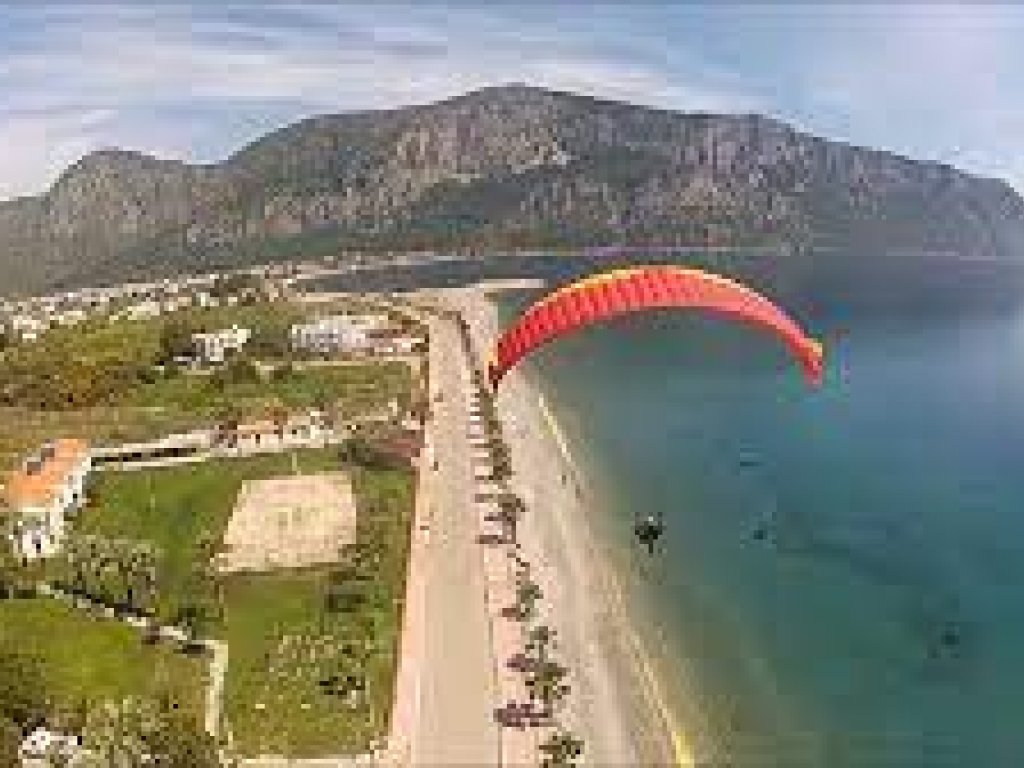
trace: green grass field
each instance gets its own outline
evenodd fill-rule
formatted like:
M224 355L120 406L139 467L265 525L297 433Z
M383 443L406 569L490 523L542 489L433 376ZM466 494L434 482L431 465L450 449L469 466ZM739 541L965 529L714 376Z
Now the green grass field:
M126 404L137 407L155 407L171 410L205 413L214 416L229 404L252 416L263 414L272 403L280 403L289 408L311 408L321 400L340 404L347 413L359 413L384 406L393 398L404 398L409 391L411 377L409 367L403 363L383 362L349 366L296 369L281 377L270 376L259 380L228 382L219 387L214 376L180 375L140 387L126 399Z
M296 370L284 379L233 383L221 389L214 388L206 377L181 375L140 386L126 397L123 405L65 410L40 410L0 406L0 470L12 467L20 457L37 448L41 442L56 436L76 436L100 442L124 442L151 439L173 432L208 426L231 404L245 420L265 417L271 404L282 404L290 408L314 407L323 399L334 404L341 415L358 415L384 406L393 398L401 401L407 397L411 387L411 373L407 365L394 362Z
M165 617L173 616L176 599L198 553L200 541L205 536L220 543L237 495L244 481L293 473L292 453L216 460L201 464L126 473L111 472L98 474L90 495L90 503L80 514L75 526L77 532L151 541L161 550L159 613ZM294 452L296 467L300 473L338 469L336 451L329 448Z
M233 575L225 587L226 629L231 659L226 689L225 714L237 747L243 755L270 753L299 757L362 753L386 735L393 696L413 501L413 475L403 470L359 471L354 478L359 515L357 547L371 558L372 583L364 603L351 612L328 612L325 601L332 570L326 568L259 574ZM334 675L365 674L366 696L350 702L324 692L318 682Z
M106 698L118 699L131 695L154 697L166 694L182 708L200 718L202 713L204 679L207 662L206 658L185 656L166 644L145 646L138 630L112 619L91 617L81 610L50 598L0 600L0 646L14 647L37 654L42 658L47 692L58 709L71 710L84 700L92 702Z

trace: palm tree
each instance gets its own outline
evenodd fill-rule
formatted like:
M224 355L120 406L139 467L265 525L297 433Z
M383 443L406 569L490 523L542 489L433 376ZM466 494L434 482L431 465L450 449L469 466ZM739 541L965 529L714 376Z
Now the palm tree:
M570 691L570 686L563 681L568 673L567 668L549 659L532 664L526 683L527 688L532 702L539 700L542 705L541 715L546 719L552 717L556 707Z
M502 425L494 410L486 408L482 409L485 430L488 436L492 440L499 440L503 438L502 429Z
M539 747L544 756L541 763L544 768L569 768L575 765L578 758L583 754L584 741L566 730L560 729L550 735Z
M472 382L478 391L483 391L484 377L480 369L474 365L471 370L471 378Z
M538 663L545 663L548 659L548 651L555 646L555 637L558 633L551 629L546 625L541 624L534 627L529 631L527 640L526 649L527 653L532 655L534 660Z
M514 544L517 539L517 531L518 523L525 512L525 505L519 497L512 493L506 493L501 496L498 502L498 506L500 513L500 521L507 539Z
M508 456L504 456L494 460L492 472L492 479L499 484L504 484L511 478L512 474L511 462Z
M501 437L492 440L489 446L493 463L497 465L511 465L511 452L506 442L500 438Z
M543 593L539 585L527 574L518 579L516 594L516 602L514 606L514 612L517 619L522 622L528 621L534 616L536 609L536 602L543 597Z
M493 457L497 457L503 454L507 454L509 450L507 444L504 439L503 432L500 422L491 423L485 422L485 427L488 439L487 446Z

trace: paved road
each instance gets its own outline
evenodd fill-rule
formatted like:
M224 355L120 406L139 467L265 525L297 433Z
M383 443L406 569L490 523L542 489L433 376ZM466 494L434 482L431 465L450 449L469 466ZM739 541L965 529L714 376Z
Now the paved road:
M209 685L206 696L205 725L206 732L215 738L219 732L222 711L224 686L228 663L228 643L210 639L207 647L213 652L209 668Z
M499 735L492 711L496 705L495 678L485 597L482 550L477 541L476 511L473 505L475 490L468 442L466 438L469 384L463 352L455 327L444 320L431 320L430 369L432 393L443 392L443 401L434 403L434 453L439 470L430 470L430 538L426 611L426 633L418 721L412 747L412 763L425 766L460 765L489 766L498 763Z

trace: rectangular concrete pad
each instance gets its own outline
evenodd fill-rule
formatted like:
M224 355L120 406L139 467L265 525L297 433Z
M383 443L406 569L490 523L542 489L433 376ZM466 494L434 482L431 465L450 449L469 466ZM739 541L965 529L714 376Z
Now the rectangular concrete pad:
M354 541L356 532L356 508L350 481L345 473L336 472L312 475L286 476L248 482L241 489L224 538L225 550L221 557L221 571L258 571L282 568L293 568L335 562L342 547Z

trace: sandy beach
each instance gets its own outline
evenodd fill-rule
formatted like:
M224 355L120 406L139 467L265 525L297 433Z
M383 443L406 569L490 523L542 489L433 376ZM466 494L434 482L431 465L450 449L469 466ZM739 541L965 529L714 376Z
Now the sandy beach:
M512 458L512 488L525 500L528 511L520 526L520 544L545 595L539 607L542 620L558 631L559 651L569 668L572 690L562 719L586 740L586 765L693 765L692 751L679 724L675 722L654 668L624 606L618 581L599 544L589 516L586 478L541 394L525 374L513 370L503 383L497 400ZM498 315L483 286L446 292L450 302L464 314L480 354L485 354L499 330Z

